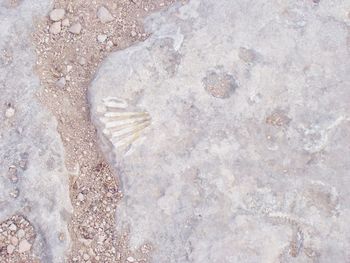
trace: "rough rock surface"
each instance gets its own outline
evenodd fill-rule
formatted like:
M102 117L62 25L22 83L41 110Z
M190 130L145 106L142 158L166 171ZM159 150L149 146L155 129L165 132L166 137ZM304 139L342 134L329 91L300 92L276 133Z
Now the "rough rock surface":
M147 41L110 55L99 70L90 88L91 114L99 133L101 146L120 176L125 195L117 212L119 232L130 231L130 243L135 249L147 242L153 245L153 262L346 262L350 259L348 221L350 209L349 171L350 111L349 1L270 1L194 0L183 6L179 5L168 11L150 17L146 23L152 35ZM103 98L116 97L126 100L133 111L147 111L152 118L151 127L142 131L143 140L138 139L126 150L112 148L109 138L104 136L100 110Z
M67 223L71 212L71 205L69 199L68 179L64 164L64 153L62 144L56 129L56 121L44 110L35 97L35 93L39 87L39 81L32 71L36 61L34 49L31 44L31 35L34 28L32 19L47 13L50 7L50 1L42 0L29 0L10 5L18 1L0 1L0 145L0 223L0 245L6 244L3 234L8 233L15 235L11 238L12 245L8 245L7 254L14 254L12 259L7 255L0 254L0 262L31 262L29 254L30 250L43 262L63 262L64 256L70 245ZM65 240L59 240L60 234L65 236ZM22 224L23 228L18 229Z

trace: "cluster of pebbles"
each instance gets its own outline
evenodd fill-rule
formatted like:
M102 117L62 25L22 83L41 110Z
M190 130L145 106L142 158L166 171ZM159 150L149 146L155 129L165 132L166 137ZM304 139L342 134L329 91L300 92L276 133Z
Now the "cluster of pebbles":
M30 223L24 216L20 215L15 215L0 224L0 262L16 262L22 259L28 259L30 256L30 251L34 242L35 238L35 232L33 227ZM25 262L24 260L20 262Z
M52 22L50 26L50 33L54 34L58 34L63 30L68 28L68 31L73 34L80 34L82 29L82 26L80 22L75 22L71 23L69 19L65 16L66 14L66 10L62 8L58 8L54 9L50 12L49 17ZM96 14L99 20L103 23L107 23L111 22L115 19L108 9L104 6L100 6L98 9ZM77 21L78 18L73 19ZM101 41L99 42L105 42L103 41L105 40Z
M58 34L63 30L67 28L70 33L76 34L80 34L82 27L80 23L75 21L72 25L68 18L65 18L66 10L65 12L65 9L58 8L60 9L55 9L50 12L49 16L52 23L50 26L50 33L54 34Z

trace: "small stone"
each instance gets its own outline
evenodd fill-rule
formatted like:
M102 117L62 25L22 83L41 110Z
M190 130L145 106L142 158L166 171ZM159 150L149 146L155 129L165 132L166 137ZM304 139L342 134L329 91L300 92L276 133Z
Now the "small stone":
M127 260L129 262L135 262L135 259L132 257L128 257Z
M110 48L112 48L114 44L110 39L107 43L107 47Z
M14 231L18 230L17 229L17 226L15 224L11 224L9 227L9 230Z
M102 43L106 41L107 37L107 35L101 34L102 35L98 35L97 38L98 42Z
M23 253L28 251L30 250L32 245L25 239L23 240L19 243L19 253Z
M83 194L81 193L79 193L77 197L77 198L80 202L84 201L85 198Z
M78 22L74 24L69 28L69 32L73 33L74 34L80 34L80 33L82 29L82 27L80 23Z
M11 238L11 244L15 246L17 246L18 242L18 238L14 236L12 237Z
M50 29L50 33L55 34L59 34L61 31L61 22L59 21L60 22L55 22L51 25Z
M14 116L15 112L15 109L11 107L7 108L5 112L5 116L6 118L10 118Z
M65 12L65 10L63 9L55 9L51 11L49 15L51 20L54 21L58 21L64 18Z
M70 25L70 22L68 18L64 18L66 19L62 20L62 26L67 27Z
M62 88L61 89L65 87L66 83L66 81L65 77L60 78L56 83L56 85L58 88Z
M90 256L87 254L85 254L84 253L83 258L85 261L89 260Z
M19 195L19 190L20 189L16 188L12 190L9 195L13 198L17 198Z
M61 234L60 232L58 237L60 241L64 241L65 237L64 233L61 232Z
M19 229L17 232L17 236L20 240L21 239L25 236L25 231L23 229Z
M10 244L10 245L7 246L7 252L8 254L12 254L14 252L15 248L15 246L14 246Z
M80 65L85 65L86 63L86 59L83 57L79 57L78 62Z
M102 23L106 23L110 22L114 20L114 18L107 8L103 6L99 7L99 8L97 12L97 16Z
M134 37L138 34L133 30L132 29L131 33L130 33L132 37Z

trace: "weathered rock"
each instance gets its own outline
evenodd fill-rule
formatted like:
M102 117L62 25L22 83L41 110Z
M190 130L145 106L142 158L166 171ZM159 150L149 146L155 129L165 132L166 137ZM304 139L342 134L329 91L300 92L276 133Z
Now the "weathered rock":
M86 60L84 57L79 57L78 59L78 63L81 65L85 65L87 61Z
M114 20L114 18L107 8L103 6L99 7L99 8L97 12L97 16L102 23L106 23L110 22Z
M51 11L49 15L51 20L54 21L58 21L63 19L65 15L65 10L63 9L55 9Z
M9 230L14 231L18 230L17 229L17 226L15 224L11 224L9 227Z
M25 236L25 231L23 229L19 229L17 232L17 236L20 240L21 239Z
M309 1L271 1L191 0L188 4L175 6L171 9L148 18L145 26L151 36L147 40L129 48L111 54L97 72L89 91L92 118L97 128L101 148L121 179L124 196L117 208L118 233L130 232L130 246L137 249L148 241L154 246L150 262L189 262L198 263L221 262L329 262L346 262L350 255L349 246L350 189L345 185L348 179L350 128L349 116L350 80L349 34L347 12L350 6L344 1L333 2L321 1L316 5ZM127 122L129 129L122 129ZM119 121L124 113L124 122Z
M103 34L101 34L97 36L97 38L98 42L103 43L107 40L107 35Z
M17 246L18 242L18 241L17 237L13 236L11 238L11 244L15 246Z
M59 34L61 31L61 23L59 20L58 22L54 22L50 27L50 33L55 34Z
M62 21L62 26L67 27L70 25L70 22L68 18L67 18L63 20Z
M69 32L73 33L74 34L80 34L80 33L82 29L82 27L80 23L78 22L76 23L75 23L69 28Z
M77 198L80 202L84 201L85 198L83 194L81 193L79 193Z
M23 240L21 240L19 244L19 248L18 249L19 253L23 253L29 251L31 249L32 245L25 239Z
M7 246L7 253L11 255L11 253L12 255L15 249L15 246L14 246L10 244L10 245Z

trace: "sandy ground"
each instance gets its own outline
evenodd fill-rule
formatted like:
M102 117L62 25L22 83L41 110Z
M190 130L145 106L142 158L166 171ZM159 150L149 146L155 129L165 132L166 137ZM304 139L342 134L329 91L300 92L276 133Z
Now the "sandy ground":
M135 254L131 254L127 246L127 233L116 233L115 223L116 219L115 211L118 201L122 196L115 176L106 162L97 145L95 128L90 121L88 104L86 94L89 83L101 61L112 51L124 48L136 42L146 39L147 35L143 30L141 20L146 14L165 7L171 4L174 0L149 0L145 1L135 0L121 0L117 1L107 0L88 1L82 0L57 0L54 4L54 9L64 9L64 16L62 11L37 21L37 30L33 37L38 58L36 70L41 80L42 89L38 94L39 99L58 120L58 129L66 150L66 165L71 175L70 194L74 210L70 226L72 246L67 262L146 262L151 248L150 244L146 244ZM63 234L60 239L65 239Z

